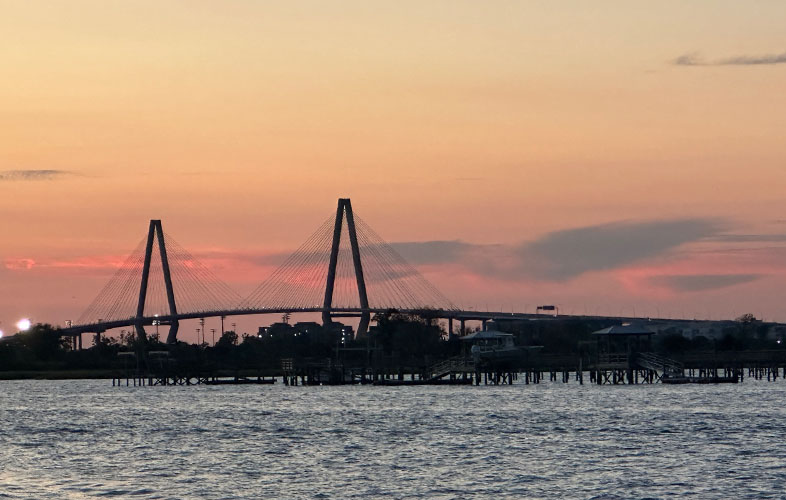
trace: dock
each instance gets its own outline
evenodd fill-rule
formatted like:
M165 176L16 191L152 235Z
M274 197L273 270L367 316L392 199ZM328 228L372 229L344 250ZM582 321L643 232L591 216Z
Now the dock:
M654 352L608 353L545 354L531 350L524 350L519 358L497 362L490 360L476 362L471 357L461 355L433 362L403 363L392 358L380 358L373 364L338 362L334 359L284 359L276 366L264 366L234 369L209 365L181 365L164 352L151 352L139 357L134 353L123 353L124 366L112 376L113 386L269 385L279 382L287 386L345 385L407 386L432 385L436 386L538 384L545 381L553 382L604 385L669 384L718 384L741 383L747 377L757 380L775 381L786 376L786 351L709 352L669 357Z

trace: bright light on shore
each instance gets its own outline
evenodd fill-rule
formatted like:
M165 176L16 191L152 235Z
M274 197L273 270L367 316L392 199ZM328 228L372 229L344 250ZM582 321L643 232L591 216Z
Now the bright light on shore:
M0 330L0 338L2 338L4 334L2 330Z
M31 322L29 319L25 318L23 319L22 319L16 323L16 327L21 331L25 331L29 330L31 326Z

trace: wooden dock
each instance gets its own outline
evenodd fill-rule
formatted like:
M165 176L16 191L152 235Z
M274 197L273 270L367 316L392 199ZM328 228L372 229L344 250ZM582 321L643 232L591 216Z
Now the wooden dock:
M280 366L254 369L222 369L210 366L183 367L163 353L149 353L148 359L138 361L133 354L127 354L124 369L115 373L112 383L117 386L262 385L277 383L278 378L286 386L371 384L381 386L437 385L477 385L538 384L544 381L582 384L586 381L596 385L663 384L713 384L743 382L746 376L758 380L775 381L786 376L786 351L748 351L693 353L672 358L650 352L593 355L589 354L557 355L529 353L514 361L474 363L471 357L458 356L426 364L384 363L377 365L343 364L330 359L314 360L283 359Z

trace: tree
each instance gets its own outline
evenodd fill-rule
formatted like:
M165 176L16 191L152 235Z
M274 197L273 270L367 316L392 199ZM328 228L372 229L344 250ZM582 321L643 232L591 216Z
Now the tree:
M756 316L751 313L747 313L735 318L735 321L744 324L749 324L753 323L757 321Z
M375 315L377 325L374 335L386 353L396 352L403 356L418 356L426 354L435 354L439 352L444 331L432 318L415 315L402 314L394 311L388 311L387 313Z
M662 349L667 352L672 353L678 353L686 351L691 348L691 340L678 333L672 333L664 336L660 341Z
M229 349L234 346L238 344L238 336L236 332L230 330L223 333L220 338L216 344L216 347L222 349Z
M55 359L64 352L59 332L52 325L39 323L35 325L27 331L19 334L20 339L22 344L33 352L33 353L39 360L46 361Z

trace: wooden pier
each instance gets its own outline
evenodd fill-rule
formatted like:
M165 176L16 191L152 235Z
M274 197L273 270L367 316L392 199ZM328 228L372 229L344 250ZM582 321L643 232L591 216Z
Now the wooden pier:
M133 353L123 354L124 367L113 376L112 385L121 387L156 386L228 385L274 384L278 379L286 386L368 384L382 386L437 385L506 385L516 383L525 385L552 382L605 385L666 384L698 383L703 384L744 382L745 376L756 380L775 381L786 376L786 351L703 352L670 357L650 352L610 353L586 353L567 355L550 355L529 351L516 360L475 363L471 357L458 356L427 364L381 363L377 366L336 362L332 359L312 360L283 359L279 366L253 369L229 369L206 365L182 367L165 352L152 352L140 358Z

